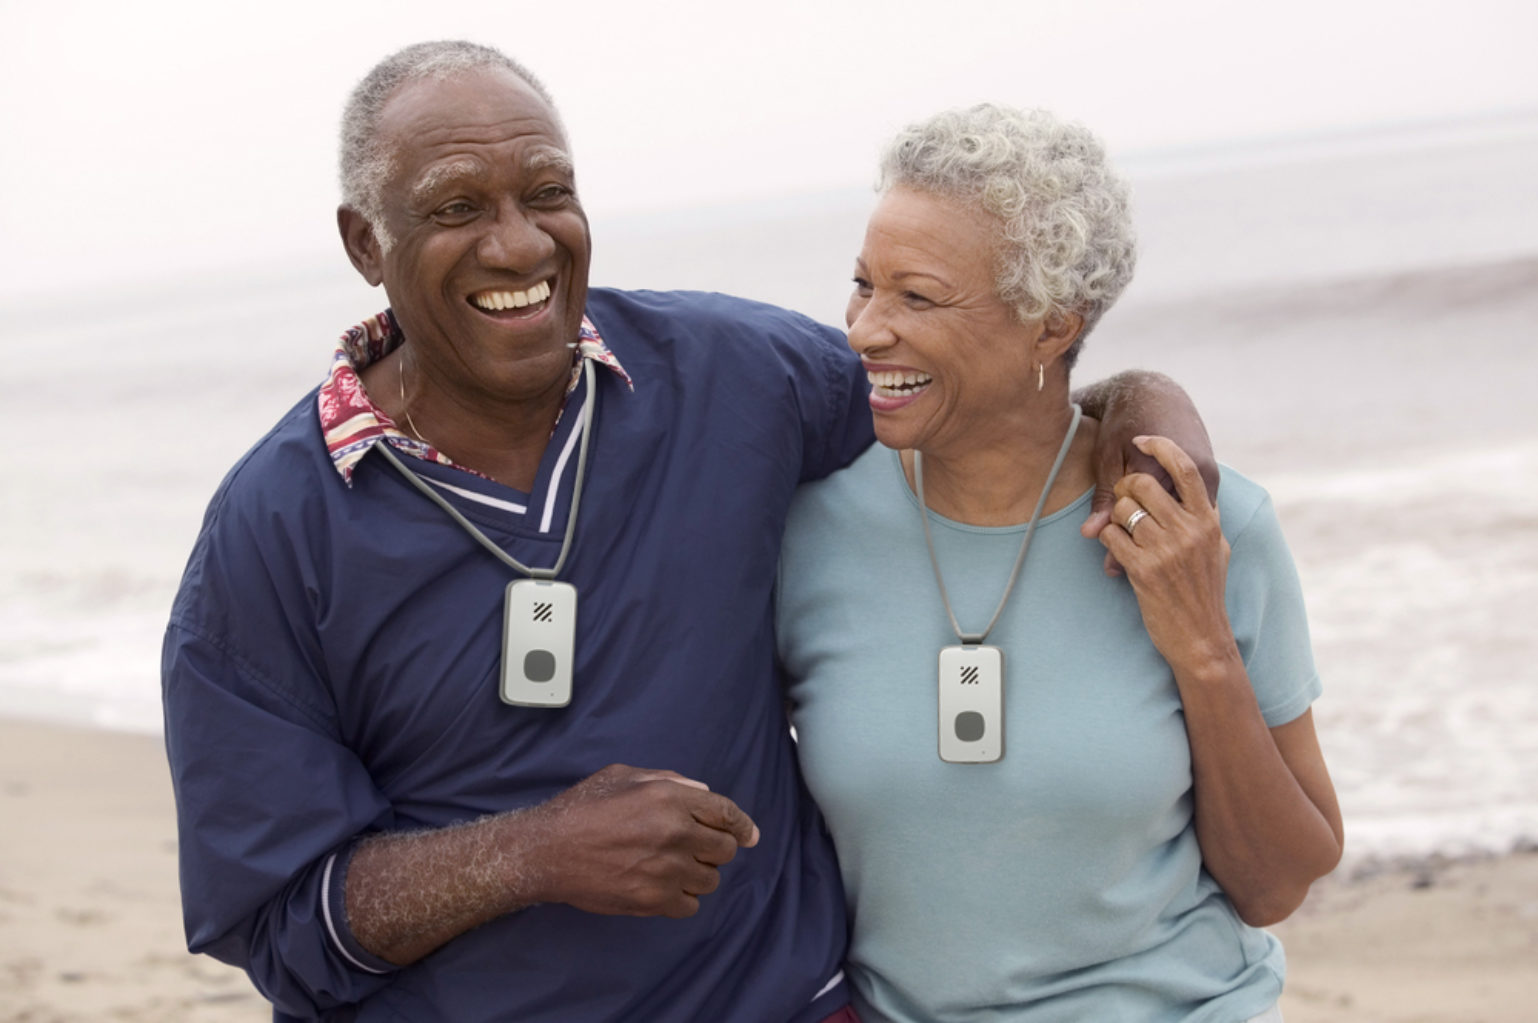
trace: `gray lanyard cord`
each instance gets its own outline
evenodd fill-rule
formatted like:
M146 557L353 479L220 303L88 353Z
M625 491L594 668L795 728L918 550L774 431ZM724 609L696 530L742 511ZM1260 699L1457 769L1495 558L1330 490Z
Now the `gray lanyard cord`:
M596 394L593 360L584 358L584 376L587 392L583 412L576 477L563 542L555 565L548 569L530 568L517 561L486 536L429 484L401 462L387 441L376 446L411 484L441 508L479 543L505 564L529 578L549 580L555 579L563 566L572 544L585 477L586 462L591 434ZM559 487L559 479L551 480L551 486Z
M1069 450L1081 418L1082 412L1079 404L1073 404L1071 422L1034 510L1001 600L984 630L979 633L964 633L951 606L933 543L928 510L924 498L921 451L914 450L914 465L915 487L919 502L926 543L941 598L954 631L963 645L977 645L982 643L1000 618L1020 574L1026 554L1046 501Z

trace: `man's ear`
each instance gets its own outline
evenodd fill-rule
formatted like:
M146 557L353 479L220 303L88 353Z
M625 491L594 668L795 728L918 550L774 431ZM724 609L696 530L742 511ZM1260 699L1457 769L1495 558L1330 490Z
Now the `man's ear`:
M360 274L371 286L379 286L383 280L383 252L371 223L359 211L344 205L337 208L337 223L343 243L349 259Z

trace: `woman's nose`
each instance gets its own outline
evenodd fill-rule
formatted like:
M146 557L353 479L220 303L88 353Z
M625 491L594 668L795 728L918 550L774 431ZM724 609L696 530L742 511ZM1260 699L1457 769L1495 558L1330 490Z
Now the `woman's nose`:
M865 355L890 347L895 338L878 303L869 298L857 295L852 297L846 310L846 321L848 325L847 343L856 354Z

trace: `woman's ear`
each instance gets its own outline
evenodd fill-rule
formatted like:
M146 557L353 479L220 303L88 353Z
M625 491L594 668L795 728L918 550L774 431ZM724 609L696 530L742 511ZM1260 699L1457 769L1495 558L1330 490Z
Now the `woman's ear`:
M1034 361L1043 366L1050 365L1072 346L1079 336L1084 324L1084 318L1079 313L1065 313L1058 316L1050 317L1042 323L1041 330L1034 343Z
M342 240L349 259L360 274L371 286L381 285L383 278L383 252L372 225L365 216L355 209L344 205L337 208L337 221Z

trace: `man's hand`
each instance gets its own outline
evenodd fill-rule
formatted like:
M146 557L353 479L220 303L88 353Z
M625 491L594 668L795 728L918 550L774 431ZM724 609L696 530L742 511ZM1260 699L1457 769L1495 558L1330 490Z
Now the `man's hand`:
M707 785L672 772L611 765L550 800L535 812L539 819L539 901L563 902L588 912L619 915L661 915L678 918L698 912L700 896L714 892L720 883L719 867L733 859L739 847L753 847L760 837L755 823L733 801L709 791Z
M1087 538L1097 538L1110 521L1117 482L1130 473L1144 473L1155 478L1169 493L1176 493L1171 478L1159 463L1132 443L1138 436L1159 435L1173 440L1195 464L1211 500L1215 502L1220 474L1206 429L1192 401L1182 388L1161 374L1139 371L1127 371L1090 386L1074 396L1086 413L1101 421L1095 454L1096 489L1090 513L1080 531ZM1122 575L1117 559L1108 551L1104 567L1108 575Z
M732 860L738 848L756 845L760 834L754 822L731 800L710 792L704 784L672 772L611 765L538 806L439 829L373 836L359 844L345 882L346 911L355 937L368 951L400 966L413 963L455 937L498 916L539 903L562 902L593 913L685 917L698 911L699 898L718 888L720 866Z

